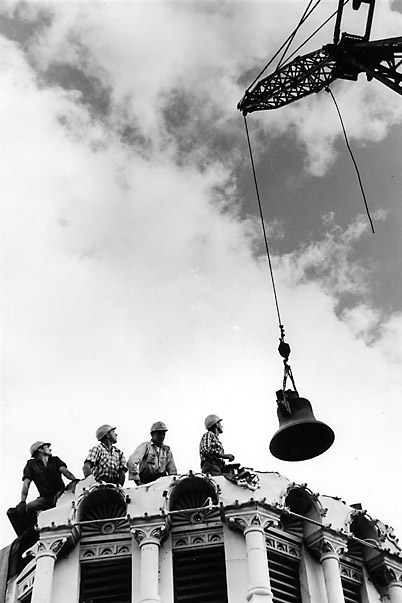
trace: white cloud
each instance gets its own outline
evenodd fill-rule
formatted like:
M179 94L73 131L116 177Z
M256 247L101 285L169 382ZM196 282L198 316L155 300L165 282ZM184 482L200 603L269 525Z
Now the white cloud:
M268 55L284 34L276 24L281 5L271 6L268 20L264 3L193 4L189 3L90 3L49 4L53 23L24 49L2 38L2 90L1 125L5 295L3 351L3 480L10 485L2 502L3 509L19 500L19 477L31 439L51 438L54 449L78 475L98 424L108 420L118 425L120 445L127 454L146 436L150 423L159 418L169 423L169 439L181 471L198 468L197 446L206 413L221 412L225 420L224 444L243 462L259 469L280 470L319 488L317 473L327 462L330 469L319 473L325 493L358 496L363 488L335 473L340 461L358 473L365 462L378 469L379 455L372 445L378 430L384 432L398 423L400 378L396 371L389 376L389 365L399 361L401 322L399 314L386 319L358 297L364 291L367 268L352 259L354 247L368 229L360 217L343 230L327 218L323 238L282 257L273 257L284 320L293 350L291 358L299 388L337 432L337 447L324 458L302 467L285 467L268 455L268 442L276 427L274 392L282 385L282 365L276 351L279 333L265 258L254 257L259 235L254 219L241 219L236 177L243 131L235 105L243 90L237 80L244 70ZM320 174L331 161L337 126L329 119L316 120L324 102L312 99L313 112L297 107L258 122L266 137L259 144L271 144L274 137L292 127L308 151L309 170ZM53 63L68 62L95 78L111 98L107 111L98 114L83 93L36 79ZM360 111L353 135L368 138L365 122L384 99L373 95L373 107L347 109L349 120ZM401 119L393 101L378 117L377 137L386 132L385 122ZM358 294L356 304L339 316L337 305L344 292ZM286 239L286 226L277 222L268 226L269 235ZM384 521L392 510L370 490L373 504L384 510ZM386 455L397 455L396 442L391 437L384 443ZM366 338L375 325L379 335L367 345ZM373 417L362 420L361 399ZM35 16L36 4L26 6L26 18ZM283 28L296 21L290 10ZM388 406L375 404L385 394ZM130 125L132 137L121 133ZM365 427L354 434L361 420Z

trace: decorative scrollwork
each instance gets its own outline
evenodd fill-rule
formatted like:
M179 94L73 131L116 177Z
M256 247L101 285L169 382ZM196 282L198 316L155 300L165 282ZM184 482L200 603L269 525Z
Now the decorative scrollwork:
M209 544L221 543L223 540L223 535L222 528L218 530L210 530L190 531L186 533L176 534L172 534L172 548L189 548L204 547Z
M56 559L57 555L68 539L67 537L49 539L51 538L40 539L35 545L26 551L23 555L25 557L30 556L38 558L48 556L55 558Z
M159 524L157 525L154 524L150 525L144 525L132 527L131 530L132 533L137 542L141 545L151 541L155 543L160 544L166 533L165 524Z
M347 541L346 537L321 529L316 532L306 539L307 545L311 552L317 556L322 560L326 556L332 555L338 557L343 554L344 554L347 549Z
M107 556L119 557L128 556L131 554L131 542L129 538L128 540L121 540L116 542L114 541L106 543L95 543L81 544L80 557L82 560L86 559L99 558Z
M236 515L226 515L229 527L232 529L236 529L243 532L255 526L266 532L272 527L277 527L279 524L279 518L273 515L267 514L266 512L257 510L252 512L248 511L242 512L240 511L236 511Z
M363 574L361 568L352 566L341 561L340 566L340 573L342 577L352 582L356 583L361 584L363 580Z
M270 549L282 554L293 558L300 559L301 557L301 547L294 543L286 540L280 537L276 534L272 534L266 537L266 543L267 549Z

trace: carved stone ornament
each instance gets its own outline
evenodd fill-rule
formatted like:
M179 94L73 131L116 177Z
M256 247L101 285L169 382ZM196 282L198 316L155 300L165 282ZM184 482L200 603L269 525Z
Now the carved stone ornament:
M81 543L80 550L80 560L95 559L99 559L107 557L119 558L124 557L131 556L131 539L129 535L127 539L115 541L99 542L94 542L86 544Z
M199 547L204 548L205 546L223 543L223 534L222 529L212 529L208 530L204 529L205 530L193 530L183 533L178 534L174 533L172 535L172 549L187 548L191 548L191 549Z
M30 593L32 592L34 582L35 578L35 568L33 567L29 573L29 574L20 579L20 577L17 581L17 600L20 601Z
M295 558L300 560L301 556L301 548L300 544L293 542L286 538L281 537L276 533L274 534L270 534L266 536L266 543L267 549L277 552L288 557Z
M310 551L317 557L322 558L330 555L338 557L344 553L347 549L347 539L339 534L329 532L324 529L319 529L308 537L306 539L306 543Z
M235 510L226 513L226 518L229 528L243 532L252 530L254 527L262 531L266 532L272 527L276 527L280 524L279 519L276 515L267 513L266 511L257 509L251 510L242 510Z
M35 545L26 551L23 555L23 557L30 556L34 557L37 559L47 556L54 557L52 558L56 559L57 555L68 539L66 536L62 538L54 538L52 539L48 538L39 540Z
M351 582L356 583L360 585L363 581L363 574L362 567L359 566L359 564L353 565L349 562L342 561L339 565L341 578L344 578Z
M140 546L151 542L159 545L166 535L166 528L165 523L159 523L157 524L153 523L148 525L144 524L131 527L131 532L136 540Z
M374 583L383 586L388 586L393 582L402 582L402 559L398 557L379 551L373 555L371 559L366 561L365 564L369 574Z

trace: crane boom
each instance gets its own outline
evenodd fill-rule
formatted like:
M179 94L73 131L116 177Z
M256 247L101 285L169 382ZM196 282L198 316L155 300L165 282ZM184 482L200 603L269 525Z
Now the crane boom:
M373 17L375 0L353 0L353 9L357 11L362 3L369 4L365 35L361 36L344 33L340 37L340 28L345 0L338 0L338 7L333 44L327 44L320 49L295 59L279 68L270 75L260 80L245 92L237 107L245 115L252 112L278 108L320 91L337 79L357 80L359 74L365 72L368 80L376 79L402 96L402 37L371 41L369 39Z
M245 115L252 112L278 108L284 106L322 89L336 79L334 72L337 63L324 48L302 57L298 57L275 72L257 83L252 90L246 92L237 107Z
M359 73L365 72L369 80L376 79L396 92L402 95L402 37L366 42L356 36L352 36L344 33L339 44L327 44L321 49L296 58L269 76L257 82L251 90L247 91L237 106L245 115L252 112L273 109L284 106L321 90L337 79L357 80Z

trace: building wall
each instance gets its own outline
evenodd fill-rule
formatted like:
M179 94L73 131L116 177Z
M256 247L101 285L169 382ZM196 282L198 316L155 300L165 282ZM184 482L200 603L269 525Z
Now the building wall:
M281 580L281 558L285 567L293 567L297 560L300 583L300 599L294 599L284 577L285 600L294 603L376 603L389 599L393 603L402 603L402 565L401 550L392 530L377 520L339 500L312 494L305 485L298 486L277 474L258 474L259 486L253 489L244 484L236 484L222 476L215 478L191 474L174 478L162 478L150 485L123 489L117 486L96 483L91 476L78 484L75 493L70 492L60 498L56 508L41 513L38 520L39 540L29 551L33 558L20 574L9 578L5 603L78 603L80 598L81 564L124 559L131 563L131 603L175 603L173 562L174 550L198 550L222 544L224 550L227 587L227 603L275 603L275 584ZM351 580L352 589L359 589L359 594L345 600L340 580ZM267 558L279 560L279 579Z

